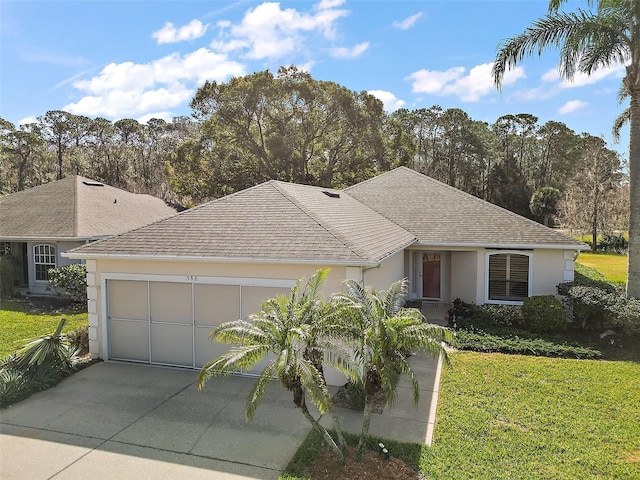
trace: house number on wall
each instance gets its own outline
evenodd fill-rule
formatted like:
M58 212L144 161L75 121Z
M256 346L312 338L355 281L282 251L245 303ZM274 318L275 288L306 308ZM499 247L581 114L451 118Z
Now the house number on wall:
M198 280L198 276L192 275L187 275L186 277L187 281L192 282L197 282Z

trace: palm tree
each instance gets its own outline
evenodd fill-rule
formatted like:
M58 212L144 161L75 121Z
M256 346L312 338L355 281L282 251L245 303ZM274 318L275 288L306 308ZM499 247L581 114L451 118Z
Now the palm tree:
M248 395L245 410L247 421L252 419L269 383L275 378L293 395L293 402L315 429L321 433L325 441L341 462L345 461L343 450L347 448L331 404L330 396L322 370L322 346L331 340L325 341L320 326L326 322L322 315L331 315L331 310L320 298L321 288L329 269L322 269L310 278L305 289L301 291L301 280L292 287L290 297L280 296L266 301L261 312L249 316L247 320L238 320L222 324L214 329L210 336L217 341L234 345L230 351L204 365L198 376L199 389L213 376L224 376L242 369L250 369L265 358L269 359ZM340 448L328 432L310 412L307 405L307 393L321 414L331 413L338 434ZM349 359L337 353L332 356L338 368L348 373Z
M591 74L598 69L616 64L625 65L626 73L622 81L623 98L628 95L630 102L628 114L617 118L615 128L628 117L630 126L629 163L630 193L630 209L627 296L640 298L640 0L586 0L589 6L597 5L596 12L579 9L574 13L561 12L560 7L567 0L550 0L548 14L538 19L520 35L503 41L500 45L493 68L494 81L499 89L506 71L513 67L524 58L551 48L558 48L560 52L560 73L563 78L571 80L577 72Z
M360 366L360 373L365 395L362 429L358 445L358 456L362 455L365 440L369 432L374 396L380 389L384 392L388 405L394 404L400 379L405 376L411 381L414 402L417 406L419 398L419 382L407 358L408 354L419 351L435 357L441 354L448 363L448 358L442 342L453 343L453 335L449 329L427 323L420 310L404 308L408 292L408 283L406 279L394 283L386 290L377 291L352 280L345 282L348 293L334 296L334 301L341 305L345 318L347 327L345 332L350 339Z

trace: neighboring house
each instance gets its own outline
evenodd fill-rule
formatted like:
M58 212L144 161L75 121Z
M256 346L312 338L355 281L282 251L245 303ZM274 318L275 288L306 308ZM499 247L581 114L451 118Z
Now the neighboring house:
M73 263L70 259L60 256L66 251L92 241L121 233L175 215L177 211L160 199L149 195L134 194L79 176L71 176L58 181L45 184L12 194L0 198L0 251L13 259L16 286L27 287L31 294L52 294L47 290L49 269Z
M90 351L101 358L198 368L228 348L207 339L211 328L222 322L238 319L259 311L263 301L278 294L286 294L297 279L310 276L325 265L332 269L324 290L325 296L341 290L344 279L354 279L381 290L400 278L409 277L412 297L445 304L458 297L469 302L518 303L528 295L553 294L558 283L572 279L574 252L587 246L531 221L402 167L342 191L271 181L219 199L142 228L66 252L69 258L86 260L88 272Z

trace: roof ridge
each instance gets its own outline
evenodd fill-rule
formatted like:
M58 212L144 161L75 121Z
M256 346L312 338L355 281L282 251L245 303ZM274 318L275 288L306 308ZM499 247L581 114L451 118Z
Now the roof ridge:
M367 259L357 252L341 238L337 236L334 232L321 223L313 214L297 202L293 196L280 187L279 183L287 184L289 182L281 182L274 180L272 180L274 188L297 208L324 230L344 246L358 258ZM325 188L298 184L290 184L297 186L310 187L313 189ZM361 203L357 200L353 198L356 202Z
M354 187L369 183L374 180L396 171L404 171L404 170L424 176L426 176L408 167L402 165L390 170L386 171L373 176L372 177L352 185L343 189L342 191L346 191Z

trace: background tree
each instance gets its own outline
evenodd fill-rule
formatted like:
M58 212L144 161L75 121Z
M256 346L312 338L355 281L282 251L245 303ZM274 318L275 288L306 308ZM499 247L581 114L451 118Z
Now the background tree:
M540 188L533 193L530 202L530 210L536 219L546 226L550 226L551 219L557 214L558 204L561 198L561 192L556 188L547 186Z
M619 63L625 66L626 73L622 81L624 91L630 98L629 114L630 128L629 162L630 206L627 295L640 299L640 2L633 0L600 0L586 3L597 6L595 12L581 9L570 13L559 11L565 0L550 0L549 13L536 21L520 35L506 40L500 44L492 72L496 85L500 87L505 72L513 67L525 57L552 48L560 49L560 76L571 81L578 71L589 75L598 69Z
M229 83L207 82L198 91L191 104L197 118L205 121L204 130L209 135L208 140L219 147L218 151L227 153L233 161L225 162L231 165L241 163L253 172L253 185L272 178L299 183L337 187L349 185L372 175L383 156L381 131L383 114L382 103L370 94L353 92L332 82L319 81L293 67L279 69L277 78L267 71L230 79Z
M581 167L567 186L566 196L561 206L565 222L570 227L587 229L592 234L592 250L597 251L598 233L609 229L608 223L609 219L606 214L606 205L612 201L614 192L624 179L620 169L621 165L617 153L606 148L604 141L600 138L584 134L583 141Z

